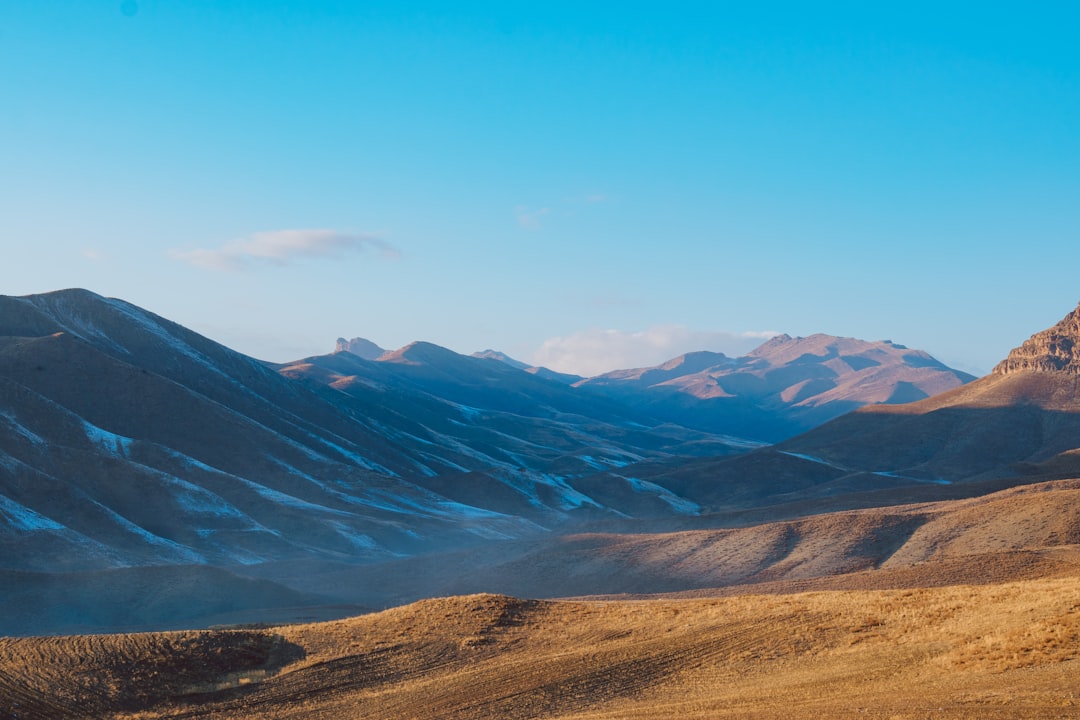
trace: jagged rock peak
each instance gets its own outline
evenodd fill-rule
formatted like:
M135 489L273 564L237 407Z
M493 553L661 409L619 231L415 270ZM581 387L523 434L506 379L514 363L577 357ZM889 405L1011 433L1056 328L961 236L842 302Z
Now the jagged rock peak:
M1012 350L1008 357L993 369L993 374L1004 375L1025 371L1044 372L1061 372L1080 375L1080 304L1071 313L1053 327L1035 334L1019 347Z

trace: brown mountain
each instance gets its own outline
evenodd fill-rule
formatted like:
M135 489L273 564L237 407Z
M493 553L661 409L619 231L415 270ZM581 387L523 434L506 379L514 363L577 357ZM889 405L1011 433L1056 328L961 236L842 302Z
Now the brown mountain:
M1036 334L1009 354L989 375L970 384L923 401L898 407L876 406L834 421L784 445L785 450L815 453L828 462L957 481L987 477L1068 476L1080 469L1076 451L1080 446L1080 364L1072 356L1072 349L1080 340L1080 307L1052 328Z
M776 336L742 358L730 358L720 353L698 352L681 356L656 367L616 371L578 382L577 386L606 396L639 402L655 415L689 427L773 442L789 437L864 405L908 403L943 392L975 379L942 364L928 354L886 341L872 342L819 334L806 337Z
M986 377L930 398L903 405L880 404L863 407L782 443L731 459L697 459L676 467L648 463L623 469L624 474L655 482L714 511L742 511L752 507L783 506L783 513L804 513L811 509L837 509L911 500L969 496L1013 485L1080 475L1080 378L1067 352L1078 339L1076 310L1055 327L1035 335Z

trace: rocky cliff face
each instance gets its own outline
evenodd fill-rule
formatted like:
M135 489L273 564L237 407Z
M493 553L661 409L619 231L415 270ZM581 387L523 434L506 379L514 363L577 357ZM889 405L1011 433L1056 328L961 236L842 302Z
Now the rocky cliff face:
M1020 372L1062 372L1072 374L1080 374L1080 305L1060 322L1051 328L1035 334L1020 346L1012 351L1007 358L996 366L992 372L997 375L1007 375Z

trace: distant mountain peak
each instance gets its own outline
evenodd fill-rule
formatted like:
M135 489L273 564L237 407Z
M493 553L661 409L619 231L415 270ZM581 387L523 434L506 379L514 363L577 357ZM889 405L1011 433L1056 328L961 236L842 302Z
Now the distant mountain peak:
M472 353L471 357L475 358L495 360L506 364L517 369L526 370L532 366L515 359L502 352L491 349L486 350Z
M1022 372L1061 372L1071 374L1080 374L1080 305L1053 327L1034 334L1020 346L1011 351L1007 358L997 365L991 373L998 375L1007 375Z
M356 337L349 340L342 338L338 338L336 342L335 352L349 352L364 359L373 360L388 352L371 341L361 337Z
M406 364L439 364L448 361L455 361L463 357L457 353L444 347L425 341L415 341L403 347L393 351L387 351L377 358L381 362L386 362Z
M721 352L703 351L693 351L673 358L656 367L656 369L664 371L678 371L683 374L691 374L719 366L731 365L735 361Z
M754 357L767 354L772 350L792 342L801 340L804 338L793 338L790 334L783 333L770 338L756 348L749 352L746 356Z

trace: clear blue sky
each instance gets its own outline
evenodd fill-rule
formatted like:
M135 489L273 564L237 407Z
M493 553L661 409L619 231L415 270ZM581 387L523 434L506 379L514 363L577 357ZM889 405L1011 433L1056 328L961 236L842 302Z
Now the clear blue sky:
M76 286L127 299L257 357L278 361L330 351L337 336L364 336L388 348L423 338L465 353L489 347L583 372L653 361L703 344L731 351L754 345L743 333L831 334L901 341L970 371L986 371L1014 345L1068 313L1080 299L1080 9L1076 2L1006 3L526 3L165 0L3 0L0 11L0 294L22 294Z

